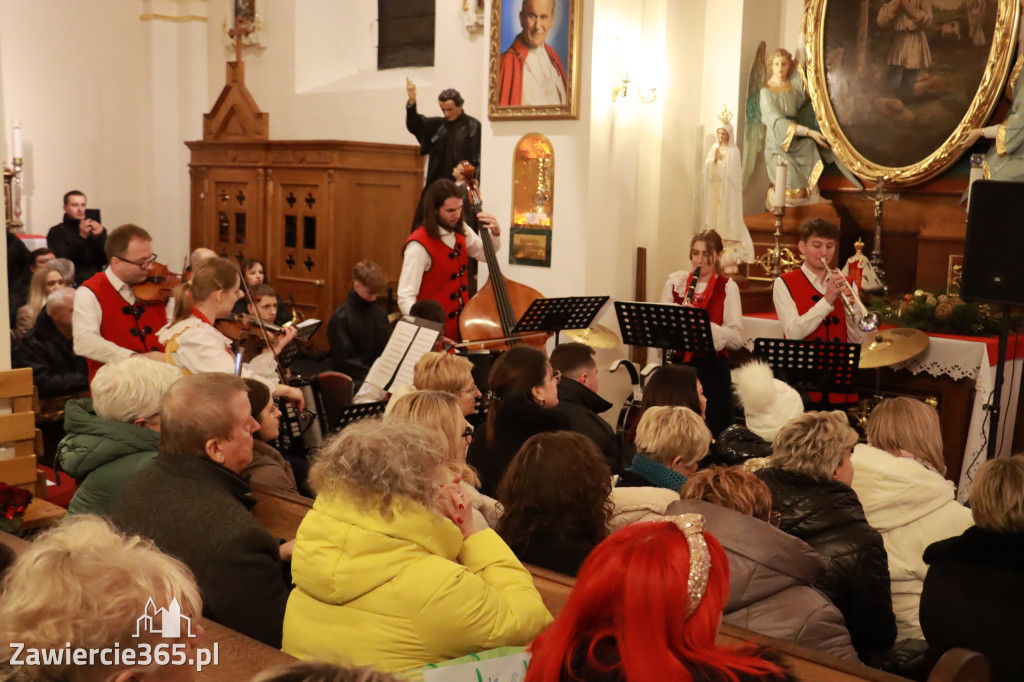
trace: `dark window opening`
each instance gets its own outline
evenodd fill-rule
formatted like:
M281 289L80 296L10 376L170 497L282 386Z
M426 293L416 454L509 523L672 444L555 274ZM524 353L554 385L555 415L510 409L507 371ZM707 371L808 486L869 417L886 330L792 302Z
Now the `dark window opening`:
M434 66L435 0L378 0L378 70L420 66Z

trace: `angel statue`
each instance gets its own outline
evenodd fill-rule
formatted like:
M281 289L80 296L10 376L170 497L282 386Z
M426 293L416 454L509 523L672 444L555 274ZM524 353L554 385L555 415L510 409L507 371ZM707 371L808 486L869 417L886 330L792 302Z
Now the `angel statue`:
M1017 60L1006 91L1012 102L1011 107L1005 120L999 124L969 131L964 146L969 148L982 137L994 139L995 143L988 151L985 158L985 177L992 180L1013 181L1024 179L1024 53ZM1022 43L1024 43L1024 27L1022 27Z
M774 181L780 158L788 164L786 179L786 206L797 206L823 202L817 185L825 163L836 163L843 174L860 189L863 185L842 165L837 162L825 137L821 134L806 92L803 73L789 52L783 48L776 49L765 63L763 41L755 56L748 84L746 135L744 149L744 182L748 179L763 137L766 168L770 181ZM770 67L771 75L765 78Z
M743 219L740 151L736 143L731 114L726 108L718 116L719 125L716 130L716 141L707 154L703 167L702 214L702 231L714 230L721 236L724 246L722 257L722 265L727 274L738 272L737 263L754 261L754 250L752 240Z

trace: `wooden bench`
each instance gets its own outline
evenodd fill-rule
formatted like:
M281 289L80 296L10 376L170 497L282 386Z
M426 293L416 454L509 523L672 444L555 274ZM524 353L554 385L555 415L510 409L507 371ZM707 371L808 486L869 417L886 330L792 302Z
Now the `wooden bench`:
M297 659L281 651L224 626L203 617L198 620L205 631L205 635L199 643L199 647L212 650L216 643L218 658L217 665L209 665L198 674L197 679L203 682L243 682L252 678L256 673L272 667L294 663ZM29 542L0 530L0 545L6 545L19 554L31 546Z
M722 623L716 642L720 645L735 646L755 641L780 653L784 662L790 667L798 679L819 682L909 682L905 678L776 639L724 623ZM942 657L929 676L928 682L989 682L988 663L981 654L964 649L952 649ZM524 564L531 574L548 610L556 617L564 606L575 583L575 578L533 565Z
M253 484L253 495L257 502L253 510L254 515L274 537L289 541L295 539L298 528L308 511L312 508L313 500L301 496L272 489L258 484Z

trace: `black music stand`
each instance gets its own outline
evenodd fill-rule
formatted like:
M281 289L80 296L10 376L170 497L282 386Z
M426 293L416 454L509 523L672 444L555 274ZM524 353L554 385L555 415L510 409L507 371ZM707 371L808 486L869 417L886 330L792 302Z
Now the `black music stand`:
M366 418L375 417L384 414L387 403L387 401L376 402L350 405L341 409L339 415L337 422L329 428L329 433L336 433L351 424Z
M556 334L556 346L559 341L559 331L566 329L583 329L591 326L610 297L606 296L578 296L576 297L542 298L534 300L518 321L512 331L519 334L542 332L552 332Z
M296 327L297 331L296 337L284 347L278 355L278 361L282 367L289 368L308 340L318 331L322 324L322 320L307 321Z
M666 364L668 351L690 352L711 355L715 353L711 331L709 314L706 309L683 306L675 304L617 301L614 305L622 339L627 345L654 347L662 350L662 364Z
M753 356L763 360L771 366L774 376L804 394L811 392L821 392L822 403L809 403L807 407L821 407L830 408L829 394L856 394L854 382L858 371L861 346L857 344L815 340L793 340L770 338L756 338Z

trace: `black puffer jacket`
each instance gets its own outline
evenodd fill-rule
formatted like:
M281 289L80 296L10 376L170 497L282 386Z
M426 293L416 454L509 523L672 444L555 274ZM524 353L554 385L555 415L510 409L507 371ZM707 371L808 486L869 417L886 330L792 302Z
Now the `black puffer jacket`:
M870 654L887 650L896 640L896 628L891 596L887 554L880 534L868 524L862 507L853 489L837 481L820 482L803 475L775 468L767 468L756 472L771 490L774 510L781 512L781 529L805 541L822 555L831 559L831 565L825 575L815 584L843 613L854 646L862 660L868 660Z
M723 430L713 444L708 454L700 463L700 468L719 465L726 466L741 465L747 460L752 458L769 457L772 453L772 443L765 440L744 426L735 424Z

